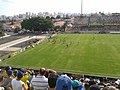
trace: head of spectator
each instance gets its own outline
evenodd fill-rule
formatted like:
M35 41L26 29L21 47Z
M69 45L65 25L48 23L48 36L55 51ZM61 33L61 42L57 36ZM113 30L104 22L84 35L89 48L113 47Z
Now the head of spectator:
M12 68L9 66L6 67L4 67L3 70L3 74L4 78L8 78L7 71Z
M48 74L47 72L48 77L52 75L54 75L58 73L56 71L51 69L47 69Z
M35 74L34 70L31 70L31 76L35 76Z
M82 77L79 81L82 83L84 83L84 79Z
M117 90L116 87L112 86L108 86L108 90Z
M21 68L20 71L24 73L26 73L27 69L25 68Z
M26 70L24 74L28 74L31 75L32 73L32 71L30 70Z
M95 84L90 86L90 90L100 90L100 87L97 85Z
M99 77L100 83L103 83L104 80L102 76L100 79Z
M90 86L95 84L97 83L93 80L90 80L89 83Z
M43 76L44 76L45 72L45 68L41 68L40 71L40 75Z
M100 90L100 87L97 85L95 84L90 86L90 90Z
M17 76L17 77L20 81L21 79L24 75L24 73L20 71L18 71Z
M91 80L89 78L85 78L85 82L89 82Z
M17 75L18 71L16 68L13 72L14 77L18 76Z
M72 81L72 84L73 90L78 90L79 86L80 86L80 82L79 81L75 79L75 80Z
M72 82L70 78L71 77L69 77L66 75L63 75L59 76L56 82L56 90L72 90Z
M57 73L50 73L48 79L49 89L51 90L55 90L56 84L56 82L58 77Z
M7 69L7 75L10 76L11 76L13 72L11 72L13 71L9 69L8 71Z
M108 90L108 86L106 86L102 89L100 90Z

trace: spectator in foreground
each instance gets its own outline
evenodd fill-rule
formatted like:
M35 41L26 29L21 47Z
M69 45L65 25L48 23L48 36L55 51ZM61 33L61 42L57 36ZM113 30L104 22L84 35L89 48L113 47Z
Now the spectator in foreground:
M6 67L2 69L2 73L5 79L6 78L8 77L7 72L7 71L13 69L9 66Z
M84 85L84 88L85 90L89 90L90 85L89 84L87 81Z
M47 78L44 76L45 72L45 68L41 68L38 75L37 76L32 78L30 86L30 90L48 90L48 78Z
M4 90L4 87L2 87L3 81L3 77L4 76L0 75L0 90Z
M22 80L25 84L27 90L29 88L28 84L28 80L30 77L30 73L23 69L22 72L23 70L24 74L22 78L21 77L21 82Z
M78 81L80 81L80 85L79 90L84 90L85 88L84 84L85 86L84 79L82 78Z
M56 90L56 83L58 76L56 72L56 71L51 70L49 71L48 82L49 86L49 90Z
M56 90L72 90L72 82L70 78L66 75L62 75L58 77L56 84Z
M11 81L11 82L8 86L8 90L27 90L25 86L25 83L22 81L21 80L22 76L23 78L24 73L20 71L17 73L17 77Z
M2 87L3 86L5 90L7 90L7 87L10 82L11 84L12 78L13 80L12 74L12 70L8 69L10 70L7 70L7 76L8 77L4 78L3 83Z

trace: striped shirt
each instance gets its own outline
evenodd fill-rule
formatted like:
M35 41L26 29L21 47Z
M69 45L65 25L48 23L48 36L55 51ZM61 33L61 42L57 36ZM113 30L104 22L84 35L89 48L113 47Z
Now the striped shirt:
M31 81L31 86L32 86L34 90L48 90L48 78L47 78L44 76L38 76L34 77Z

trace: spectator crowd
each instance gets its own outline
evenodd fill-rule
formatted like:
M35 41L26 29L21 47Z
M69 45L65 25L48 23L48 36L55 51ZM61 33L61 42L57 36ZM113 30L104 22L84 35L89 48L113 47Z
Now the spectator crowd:
M120 81L119 79L115 79L111 80L107 78L101 77L97 78L89 77L82 76L84 77L78 77L72 74L64 73L60 73L54 70L50 69L40 68L40 70L36 70L28 68L29 69L23 68L12 68L8 66L4 67L1 67L0 70L0 90L119 90L120 88Z

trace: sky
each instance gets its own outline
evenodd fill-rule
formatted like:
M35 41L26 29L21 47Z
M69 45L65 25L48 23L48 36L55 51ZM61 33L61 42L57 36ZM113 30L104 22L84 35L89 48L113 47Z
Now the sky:
M35 13L42 12L48 12L52 13L55 12L72 13L81 13L81 0L0 0L0 15L12 16L14 15L23 14L27 12L31 12ZM120 0L83 0L83 14L96 13L97 11L97 13L101 12L108 13L120 13Z

